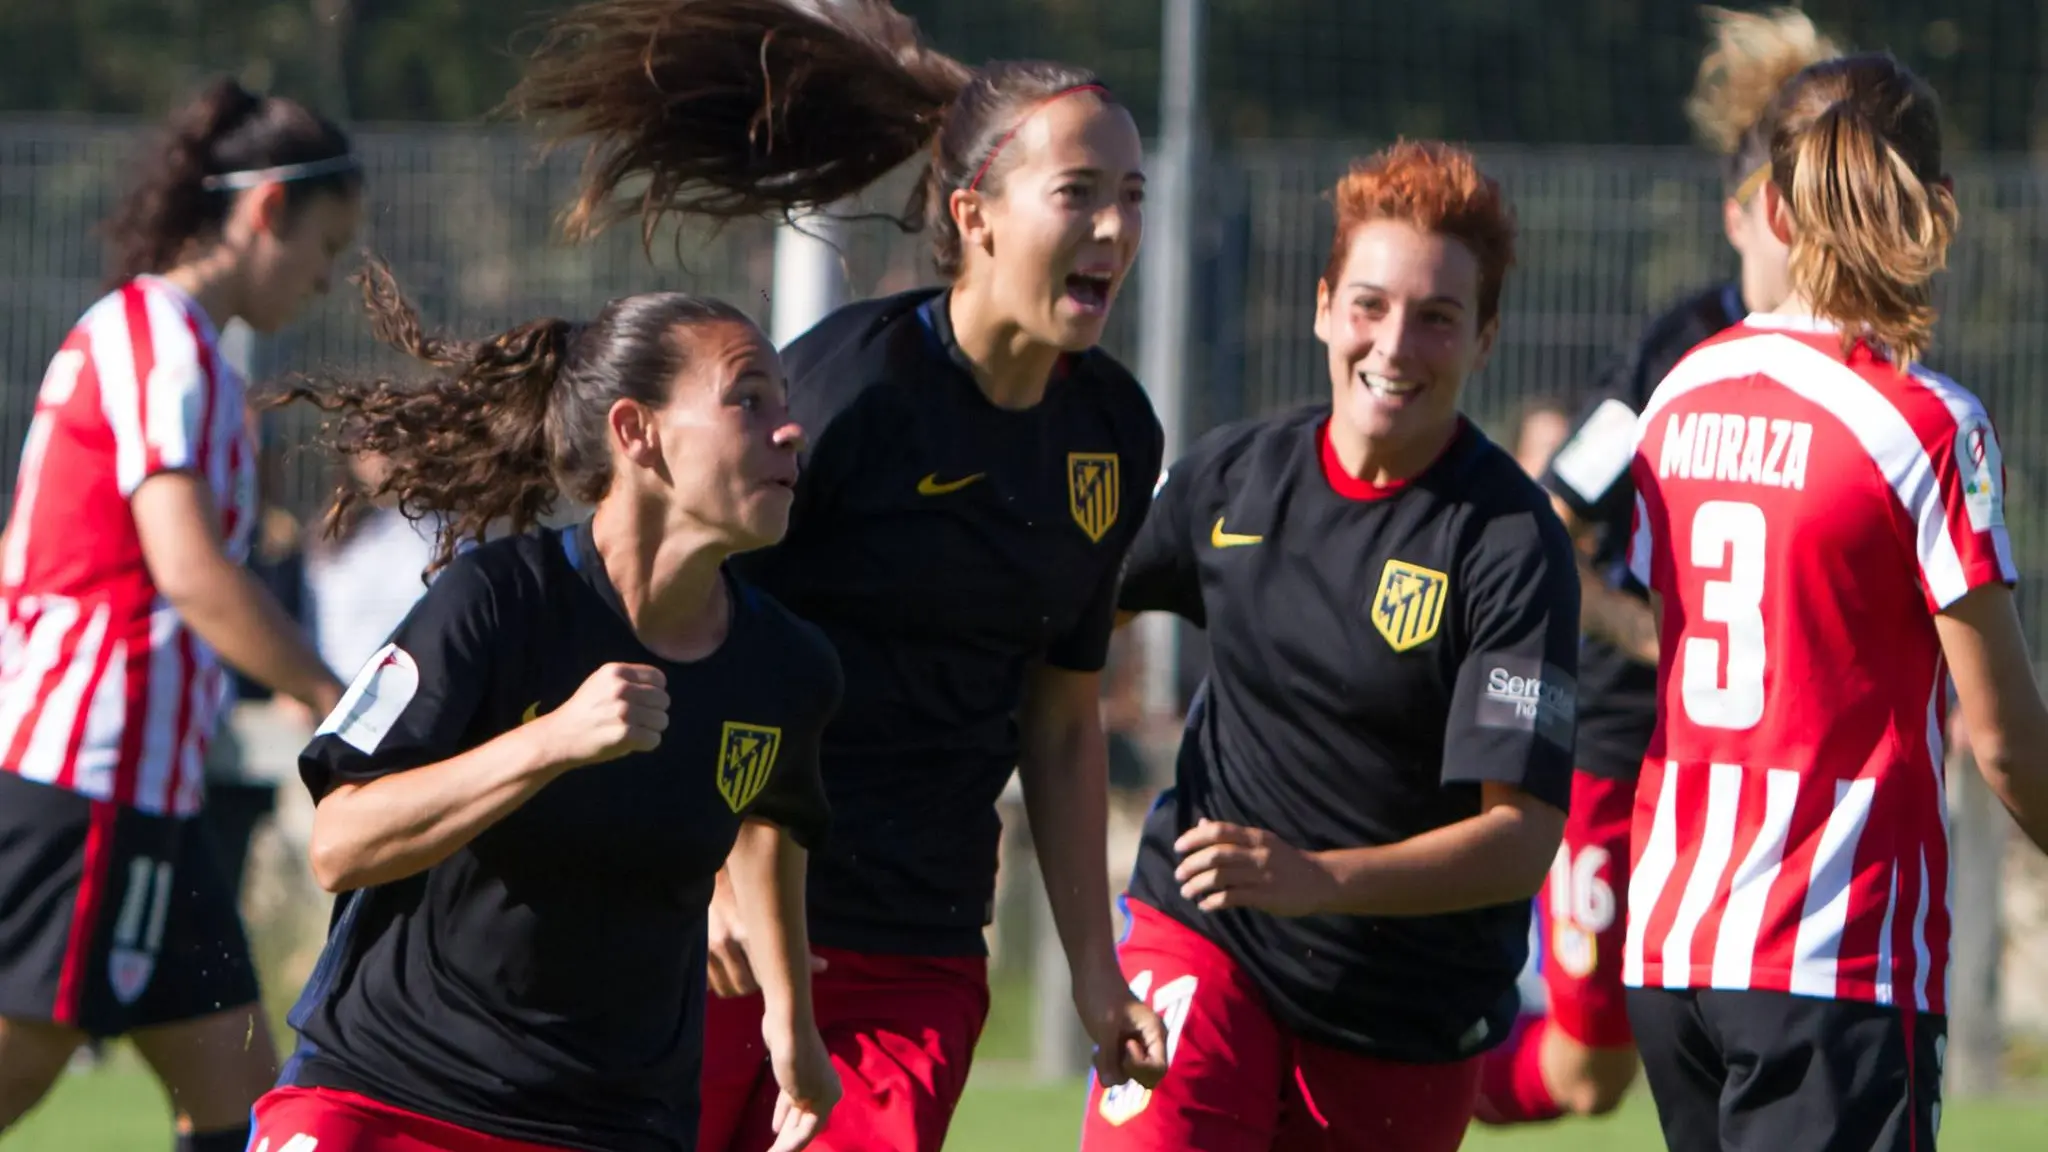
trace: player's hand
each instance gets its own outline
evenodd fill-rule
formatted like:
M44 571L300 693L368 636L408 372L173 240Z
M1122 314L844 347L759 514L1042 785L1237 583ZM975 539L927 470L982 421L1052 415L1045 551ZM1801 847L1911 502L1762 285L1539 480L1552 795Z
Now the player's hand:
M779 1090L773 1118L776 1139L770 1152L799 1152L823 1130L841 1094L841 1084L828 1052L815 1027L802 1029L798 1037L785 1041L766 1035L773 1070Z
M721 871L708 909L708 964L707 977L709 990L721 999L748 995L759 989L745 949L744 924L730 885Z
M669 697L665 689L665 673L648 665L609 663L592 673L569 700L531 723L542 727L555 763L572 768L605 762L633 753L656 749L668 724Z
M1314 915L1327 909L1338 895L1338 882L1317 856L1292 846L1270 832L1204 819L1177 839L1175 848L1182 858L1175 872L1183 897L1198 904L1204 912L1230 908L1255 908L1285 916Z
M1106 1089L1131 1080L1148 1089L1158 1086L1167 1069L1166 1032L1159 1015L1147 1004L1134 995L1118 973L1100 992L1077 993L1077 1009L1095 1045L1093 1061L1098 1080Z
M708 912L708 943L707 979L710 991L722 999L749 995L759 989L746 949L746 933L736 897L726 873L722 869L718 874ZM809 971L814 976L826 970L829 962L813 953L809 958Z

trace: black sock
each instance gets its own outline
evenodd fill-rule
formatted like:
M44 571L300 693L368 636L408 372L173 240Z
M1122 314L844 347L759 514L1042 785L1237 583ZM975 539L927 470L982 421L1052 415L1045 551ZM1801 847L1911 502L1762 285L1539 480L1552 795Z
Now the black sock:
M246 1152L252 1135L251 1125L246 1122L234 1128L202 1133L182 1134L178 1136L174 1152Z

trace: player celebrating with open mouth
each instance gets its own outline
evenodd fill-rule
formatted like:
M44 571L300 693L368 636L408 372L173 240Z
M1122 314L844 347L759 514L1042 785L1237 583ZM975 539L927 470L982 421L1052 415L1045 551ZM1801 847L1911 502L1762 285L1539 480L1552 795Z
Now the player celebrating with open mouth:
M994 63L972 71L920 44L910 23L878 0L811 6L779 0L610 0L569 13L530 72L519 103L556 138L592 140L595 160L576 215L602 220L620 183L644 175L647 191L624 210L736 217L826 205L857 192L922 151L931 156L904 224L928 229L945 286L854 304L826 318L787 349L791 404L811 443L787 539L744 561L746 573L828 634L847 669L847 701L824 738L823 775L835 816L834 838L810 873L811 928L826 966L816 977L820 1024L848 1092L821 1144L838 1152L935 1152L943 1141L989 1007L984 930L992 910L1000 823L994 806L1013 771L1020 775L1050 904L1072 970L1074 997L1107 1079L1156 1079L1164 1059L1163 1029L1117 971L1106 865L1107 750L1098 701L1120 567L1148 507L1162 452L1162 432L1138 383L1096 344L1140 242L1143 146L1130 116L1091 72L1052 63ZM760 942L738 940L729 901L714 904L714 991L707 1043L724 1055L706 1067L704 1152L757 1152L773 1135L751 961Z
M1330 405L1213 430L1173 465L1130 558L1120 607L1174 612L1208 629L1213 667L1189 714L1175 785L1149 816L1128 899L1132 926L1120 954L1125 974L1169 1023L1169 1072L1158 1089L1093 1087L1084 1125L1085 1152L1297 1152L1320 1149L1446 1152L1459 1146L1477 1098L1480 1053L1505 1039L1517 1008L1516 979L1528 947L1529 904L1558 847L1571 778L1579 595L1571 545L1540 487L1459 413L1460 391L1492 348L1515 231L1501 191L1462 150L1404 142L1359 164L1336 186L1337 232L1316 299L1315 332L1329 346Z
M365 288L380 335L436 370L427 384L319 383L290 392L338 414L328 429L340 453L377 452L389 468L372 492L351 489L343 503L393 494L409 513L444 512L437 564L447 565L389 642L370 660L301 757L301 774L316 799L311 860L322 887L341 893L326 948L291 1017L303 1043L255 1117L272 1152L317 1144L322 1152L685 1152L695 1146L709 896L727 854L768 1007L763 1028L778 1087L778 1150L801 1148L823 1123L839 1091L811 1014L803 908L804 850L823 835L827 816L817 776L818 738L841 693L840 667L823 636L724 568L728 556L778 540L793 504L801 430L789 420L777 354L744 314L724 303L672 292L615 299L587 324L538 320L473 345L431 338L380 267ZM531 528L563 494L596 510L567 530ZM455 546L503 523L518 532L450 558Z

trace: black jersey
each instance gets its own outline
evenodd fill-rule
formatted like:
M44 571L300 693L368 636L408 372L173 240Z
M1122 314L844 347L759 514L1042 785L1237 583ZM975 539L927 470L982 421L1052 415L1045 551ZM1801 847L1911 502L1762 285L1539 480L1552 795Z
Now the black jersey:
M1653 321L1633 350L1608 366L1598 388L1541 479L1595 534L1594 570L1612 586L1647 600L1647 592L1629 576L1626 553L1632 524L1634 490L1628 467L1635 449L1637 417L1660 382L1685 355L1703 341L1740 321L1745 314L1738 285L1726 284L1689 297ZM1629 780L1637 775L1656 722L1656 669L1590 636L1584 642L1580 660L1579 767L1591 774Z
M705 992L706 918L712 885L745 816L778 822L806 846L819 843L828 821L817 772L818 739L842 689L839 667L825 639L763 593L729 576L734 610L728 637L713 654L684 665L656 658L636 638L584 523L498 540L463 554L446 570L357 680L300 759L301 775L317 800L340 782L361 782L444 760L562 705L602 664L627 661L663 669L673 706L659 748L567 772L446 860L419 875L340 897L327 946L291 1018L303 1038L283 1083L346 1090L491 1135L568 1148L626 1152L674 1152L694 1145Z
M1144 391L1130 374L1100 350L1063 357L1041 402L1025 410L998 409L977 386L951 333L945 293L925 290L844 307L784 351L791 409L810 443L787 537L779 546L744 558L748 575L830 636L846 671L847 699L824 737L823 772L835 819L834 839L810 872L811 933L820 944L865 951L935 955L980 955L992 904L1000 824L994 806L1015 767L1019 741L1016 717L1026 671L1037 661L1083 673L1102 669L1113 624L1117 575L1131 539L1147 513L1163 450L1162 434Z
M1561 809L1569 802L1579 593L1571 545L1542 492L1497 445L1466 424L1440 459L1406 485L1369 494L1336 465L1324 432L1328 407L1212 431L1174 464L1131 556L1120 605L1129 611L1168 610L1207 627L1212 667L1186 722L1174 788L1146 819L1131 894L1217 941L1256 982L1280 1022L1312 1041L1387 1059L1429 1063L1464 1058L1505 1039L1518 1005L1516 981L1527 954L1530 902L1430 917L1280 916L1250 909L1208 913L1180 897L1173 842L1203 817L1263 829L1308 852L1392 844L1479 814L1482 782L1510 783Z

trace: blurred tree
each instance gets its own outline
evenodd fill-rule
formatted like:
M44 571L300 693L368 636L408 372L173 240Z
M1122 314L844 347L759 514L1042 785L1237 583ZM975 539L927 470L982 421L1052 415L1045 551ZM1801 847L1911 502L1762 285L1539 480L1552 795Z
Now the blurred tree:
M1681 105L1705 40L1696 4L1631 0L1446 0L1399 5L1340 0L1209 0L1209 108L1213 127L1223 139L1311 137L1374 141L1401 133L1500 143L1684 144L1688 138ZM470 120L494 109L516 77L518 55L542 20L571 0L0 0L0 109L150 114L167 106L207 73L225 70L365 121ZM2048 16L2041 5L1995 0L1807 0L1805 7L1825 29L1858 48L1890 48L1942 91L1958 149L2027 150L2048 108ZM1049 56L1095 66L1120 90L1147 132L1157 116L1159 12L1157 0L896 0L939 45L972 63L1000 56Z

